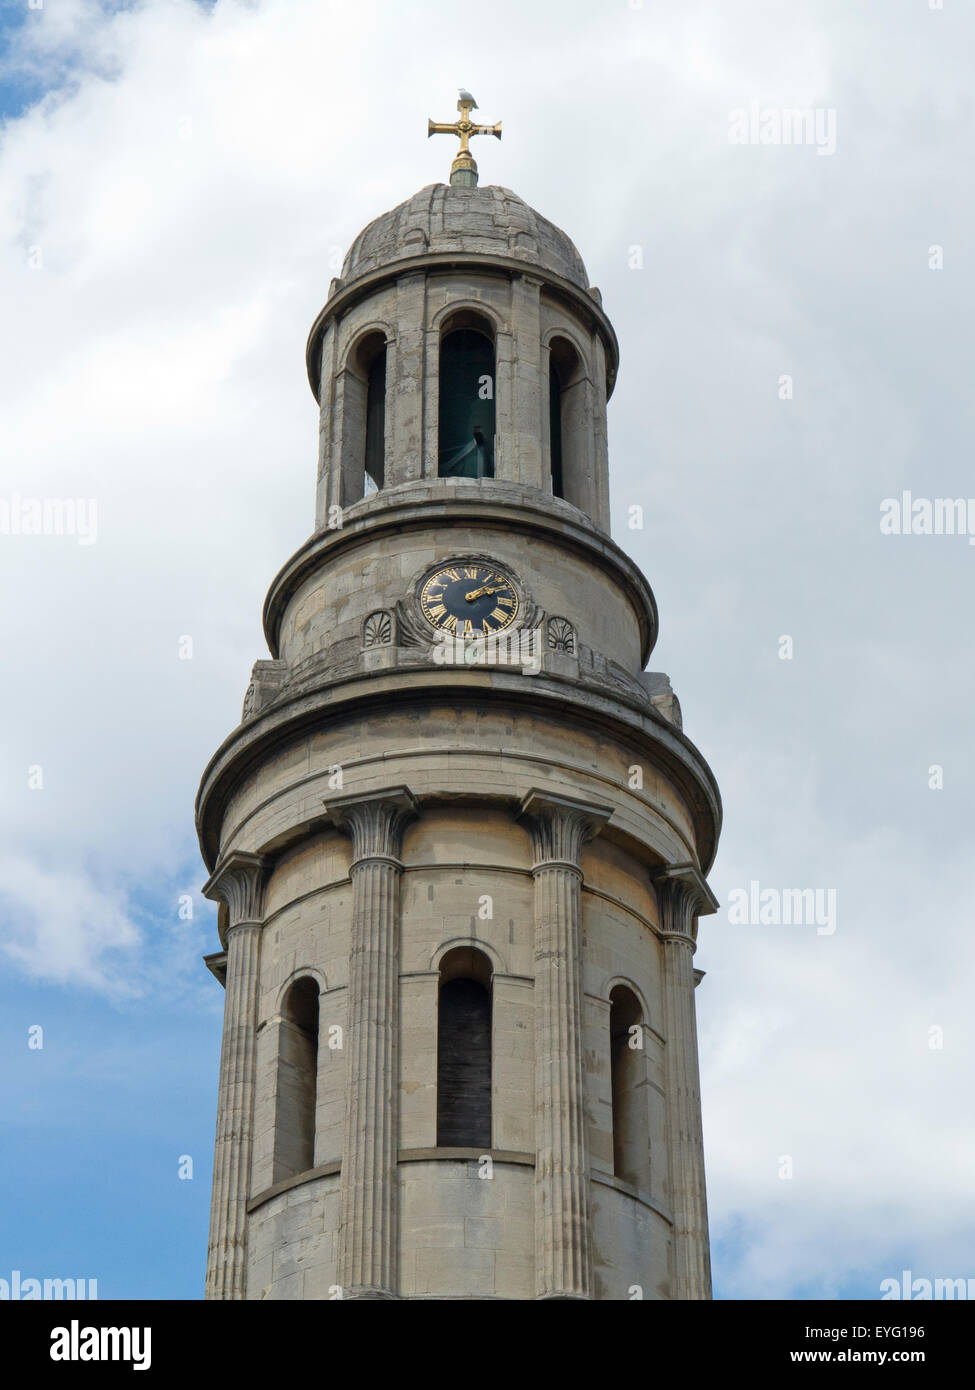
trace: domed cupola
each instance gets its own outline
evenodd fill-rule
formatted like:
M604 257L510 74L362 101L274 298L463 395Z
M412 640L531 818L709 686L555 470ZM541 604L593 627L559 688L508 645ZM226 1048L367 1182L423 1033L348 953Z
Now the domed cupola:
M308 377L321 410L317 531L343 524L346 512L372 493L451 480L515 486L535 505L560 499L604 532L609 530L606 406L619 363L616 336L570 237L507 188L477 185L474 161L464 149L455 161L450 184L431 184L369 223L355 238L308 339ZM500 127L474 127L462 97L462 120L444 131L500 134Z
M399 261L425 255L461 254L527 263L588 292L588 276L580 254L567 234L524 202L518 195L503 186L461 187L432 183L367 225L354 240L344 260L339 285L345 287L358 278Z

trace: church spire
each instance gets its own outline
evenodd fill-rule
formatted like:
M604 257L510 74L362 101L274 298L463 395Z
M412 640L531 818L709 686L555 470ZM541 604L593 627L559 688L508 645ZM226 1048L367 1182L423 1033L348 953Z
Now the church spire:
M461 140L460 148L452 163L449 183L453 186L476 187L478 182L477 165L469 149L469 140L472 135L493 135L500 140L502 136L502 125L500 121L494 125L477 125L470 120L471 111L478 109L476 101L464 88L460 88L457 106L460 116L454 123L439 123L428 119L428 137L435 133L452 134Z

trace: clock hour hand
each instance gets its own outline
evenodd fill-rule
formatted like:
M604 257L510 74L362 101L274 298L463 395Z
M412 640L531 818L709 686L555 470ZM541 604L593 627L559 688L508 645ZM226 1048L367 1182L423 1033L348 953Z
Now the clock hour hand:
M499 592L502 586L492 587L486 585L466 593L465 597L468 602L473 601L478 598L485 595L493 595Z

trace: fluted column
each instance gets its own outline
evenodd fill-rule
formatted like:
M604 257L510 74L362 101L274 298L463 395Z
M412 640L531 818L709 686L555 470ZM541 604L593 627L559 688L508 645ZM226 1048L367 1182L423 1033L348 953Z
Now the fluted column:
M693 960L697 915L714 912L718 905L699 871L689 863L665 867L655 878L663 943L663 989L667 1123L669 1140L669 1167L674 1225L674 1298L685 1300L710 1299L712 1295L704 1160Z
M237 851L226 857L202 890L207 897L224 902L228 909L226 992L220 1070L205 1298L238 1300L246 1297L246 1207L250 1184L255 1078L255 1054L261 938L263 927L263 892L268 862L261 856Z
M400 787L361 796L343 797L326 802L335 824L353 837L352 869L353 899L350 955L346 1101L341 1182L342 1220L339 1239L338 1278L345 1298L383 1299L397 1297L398 1233L397 1167L398 1123L398 1012L400 851L404 827L420 808L408 788Z
M588 1299L592 1296L591 1200L584 1103L583 983L580 851L585 841L595 835L611 814L611 809L532 791L525 799L520 812L532 835L535 894L535 1120L536 1142L535 1193L535 1243L536 1297Z

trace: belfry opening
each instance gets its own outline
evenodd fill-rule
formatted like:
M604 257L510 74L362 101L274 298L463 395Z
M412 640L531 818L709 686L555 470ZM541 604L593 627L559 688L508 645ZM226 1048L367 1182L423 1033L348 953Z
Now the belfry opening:
M441 339L439 381L439 439L438 472L441 477L492 478L494 473L495 423L495 345L481 321L464 317L454 320Z

